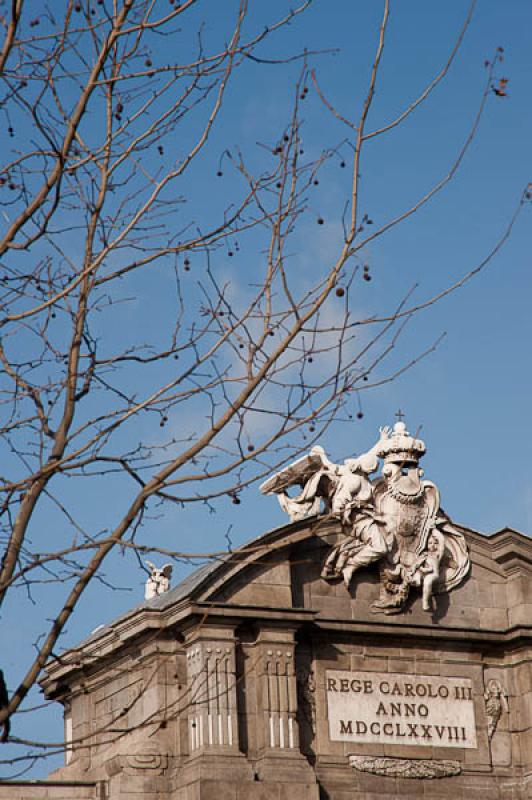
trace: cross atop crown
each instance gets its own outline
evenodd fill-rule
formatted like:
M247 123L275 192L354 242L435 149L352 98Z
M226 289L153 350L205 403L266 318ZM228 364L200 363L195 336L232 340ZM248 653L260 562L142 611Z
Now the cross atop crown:
M425 445L423 441L414 437L409 433L403 420L405 416L403 412L399 409L395 416L397 420L389 437L380 447L378 454L385 462L389 462L406 465L417 464L419 460L425 452Z

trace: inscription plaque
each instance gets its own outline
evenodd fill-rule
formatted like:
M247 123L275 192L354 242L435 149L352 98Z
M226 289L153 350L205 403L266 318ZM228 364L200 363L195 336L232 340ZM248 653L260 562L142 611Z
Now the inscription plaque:
M326 690L330 740L364 743L419 745L438 747L477 748L472 681L462 678L392 673L328 670L326 674Z

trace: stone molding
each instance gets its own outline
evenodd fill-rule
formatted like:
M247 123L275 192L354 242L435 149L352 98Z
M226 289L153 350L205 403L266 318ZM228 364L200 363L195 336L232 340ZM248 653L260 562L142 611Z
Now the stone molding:
M160 753L140 753L130 754L118 754L105 763L105 769L108 776L112 777L120 773L128 775L138 775L145 772L151 775L162 775L168 769L168 755Z

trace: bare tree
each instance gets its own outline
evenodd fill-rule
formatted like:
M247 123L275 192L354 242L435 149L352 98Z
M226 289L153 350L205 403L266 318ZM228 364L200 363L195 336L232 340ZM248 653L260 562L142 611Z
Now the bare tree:
M117 545L136 554L159 551L175 557L184 555L135 539L152 504L214 503L221 496L239 503L241 490L296 453L302 441L293 434L304 429L307 446L342 414L352 394L393 379L398 372L383 370L406 321L479 273L506 241L527 194L486 258L437 295L414 304L408 292L380 316L356 317L349 302L358 281L371 281L371 269L363 260L364 248L421 209L453 178L477 132L487 99L506 90L497 73L500 51L487 64L486 79L468 136L440 180L394 218L377 225L364 209L359 177L366 146L397 128L426 101L451 68L473 14L474 1L441 70L399 116L377 129L370 122L388 26L389 0L385 0L366 92L356 115L333 106L310 53L293 51L284 61L299 59L301 73L293 88L292 110L276 141L223 149L214 137L231 84L250 63L268 65L266 43L307 11L308 0L257 30L246 0L231 4L232 24L218 36L208 34L209 10L196 0L164 4L149 0L63 0L38 13L22 0L11 0L3 18L4 38L0 59L2 86L0 111L9 134L0 169L1 238L0 243L0 359L3 366L0 487L1 539L0 604L10 592L52 580L65 585L61 606L42 615L52 619L34 657L0 713L0 725L17 710L49 658L87 585L100 576L103 563ZM308 215L316 226L326 222L312 211L309 196L331 159L352 174L335 252L304 277L293 263L291 246ZM85 530L70 504L73 482L85 485L87 497L97 498L100 485L127 481L127 504L107 510L106 530ZM301 108L309 93L316 93L324 110L344 126L344 139L311 158L305 154ZM202 210L201 195L213 189L195 186L198 162L220 157L211 182L228 180L232 195ZM38 536L40 510L52 503L64 517L67 534ZM239 289L224 279L224 264L240 256ZM176 436L175 419L194 421ZM423 356L421 352L400 367L405 370Z

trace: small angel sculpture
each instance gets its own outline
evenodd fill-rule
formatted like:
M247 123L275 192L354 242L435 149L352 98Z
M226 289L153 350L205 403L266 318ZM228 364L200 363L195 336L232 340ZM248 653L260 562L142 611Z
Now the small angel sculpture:
M145 587L145 599L149 600L168 591L170 587L170 580L173 568L172 564L168 563L159 569L151 561L145 561L146 565L150 568L151 573L146 582Z

